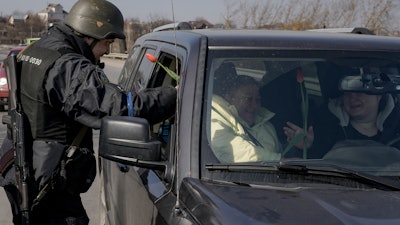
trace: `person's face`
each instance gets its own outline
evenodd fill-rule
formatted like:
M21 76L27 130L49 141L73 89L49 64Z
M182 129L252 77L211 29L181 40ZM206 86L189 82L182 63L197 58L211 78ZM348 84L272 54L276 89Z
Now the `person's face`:
M94 47L93 47L92 51L95 57L96 61L100 61L100 59L103 55L108 54L109 54L110 50L110 46L114 41L114 39L105 39L98 41ZM92 41L94 41L93 39Z
M375 120L378 113L379 107L379 103L382 96L378 95L369 95L364 93L360 93L346 92L343 96L344 110L349 114L352 119L363 120L363 121L368 120Z
M253 125L255 121L256 116L260 109L261 105L261 97L259 93L259 89L257 85L253 84L249 84L247 85L242 86L238 89L233 91L231 95L230 96L230 103L235 106L238 111L240 117L250 125Z

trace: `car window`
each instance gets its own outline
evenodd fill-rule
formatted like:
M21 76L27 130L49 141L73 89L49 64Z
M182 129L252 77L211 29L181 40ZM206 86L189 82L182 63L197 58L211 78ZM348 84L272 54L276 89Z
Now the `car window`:
M152 126L152 130L153 136L162 142L163 146L163 153L162 157L167 160L171 157L170 153L171 141L173 133L174 125L174 117L162 121ZM167 74L167 72L158 64L154 64L154 67L152 71L151 76L148 82L148 87L172 86L174 87L177 85L177 81ZM169 53L161 51L157 58L160 63L167 68L178 74L180 74L179 70L181 66L180 60L178 60L178 73L176 64L178 59L173 55Z
M177 85L177 82L170 76L167 73L159 64L156 64L150 79L149 84L150 87L166 86L170 85L175 86ZM158 61L167 68L179 74L181 66L179 61L178 65L178 72L176 72L177 70L176 61L177 61L175 56L164 52L161 52L158 58Z
M134 72L138 65L138 63L137 63L140 52L140 46L134 46L131 50L124 64L123 68L119 77L119 81L118 82L121 87L125 88L129 85L129 81L132 76L133 72Z
M383 159L378 166L374 154L379 155L378 150L364 157L358 148L370 146L372 140L378 147L375 149L385 149L400 160L399 142L390 140L396 139L400 126L396 119L399 115L396 90L400 85L400 60L398 55L378 52L334 51L252 50L216 50L210 51L208 60L207 101L205 101L204 140L203 163L256 163L275 162L283 160L321 160L325 163L336 163L351 169L377 172L388 171L387 165L396 162L390 157ZM375 129L371 129L369 133L359 127L357 120L362 117L366 108L372 108L376 105ZM312 127L314 140L305 139L303 129L308 129ZM400 166L394 166L391 172L400 173ZM290 127L287 122L296 125L295 129L284 129L284 127ZM354 162L356 158L360 160L368 169ZM353 154L341 154L346 150ZM289 131L294 131L291 136ZM293 133L300 130L298 134Z
M129 57L126 62L122 72L122 75L119 82L124 82L125 80L125 85L121 83L121 87L128 91L138 91L142 90L147 87L150 78L155 65L154 63L149 61L144 55L147 54L155 54L155 49L147 48L143 48L140 52L135 50L133 52Z

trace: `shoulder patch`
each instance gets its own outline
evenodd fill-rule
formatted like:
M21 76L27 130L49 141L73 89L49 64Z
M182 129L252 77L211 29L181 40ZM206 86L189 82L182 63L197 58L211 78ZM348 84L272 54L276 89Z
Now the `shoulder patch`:
M100 69L99 68L97 72L98 78L103 84L108 83L110 82L107 76L104 72L104 71Z

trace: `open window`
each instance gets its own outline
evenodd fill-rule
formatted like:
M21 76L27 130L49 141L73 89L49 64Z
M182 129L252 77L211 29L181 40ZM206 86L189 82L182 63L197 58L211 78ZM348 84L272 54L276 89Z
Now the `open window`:
M170 149L172 145L173 134L174 124L175 117L172 117L155 124L151 127L151 131L154 137L162 143L162 155L163 159L168 160L171 156ZM152 72L151 76L146 87L174 86L178 83L170 76L167 73L159 64L154 64L154 68ZM174 55L164 52L160 52L159 56L157 57L159 62L166 67L178 74L179 74L180 70L181 64L178 59L178 66L177 63L177 59Z

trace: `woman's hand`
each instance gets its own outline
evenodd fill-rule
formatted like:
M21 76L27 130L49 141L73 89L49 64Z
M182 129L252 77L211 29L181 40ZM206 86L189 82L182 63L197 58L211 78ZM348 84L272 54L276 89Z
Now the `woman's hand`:
M304 134L304 129L290 122L287 122L287 127L283 127L284 132L287 137L287 141L289 142L295 137L300 134ZM313 128L311 125L308 129L306 136L307 142L307 148L311 147L313 143L314 139L314 133ZM295 146L300 149L303 149L304 145L304 141L302 140L298 141L300 142L295 143L294 147Z

